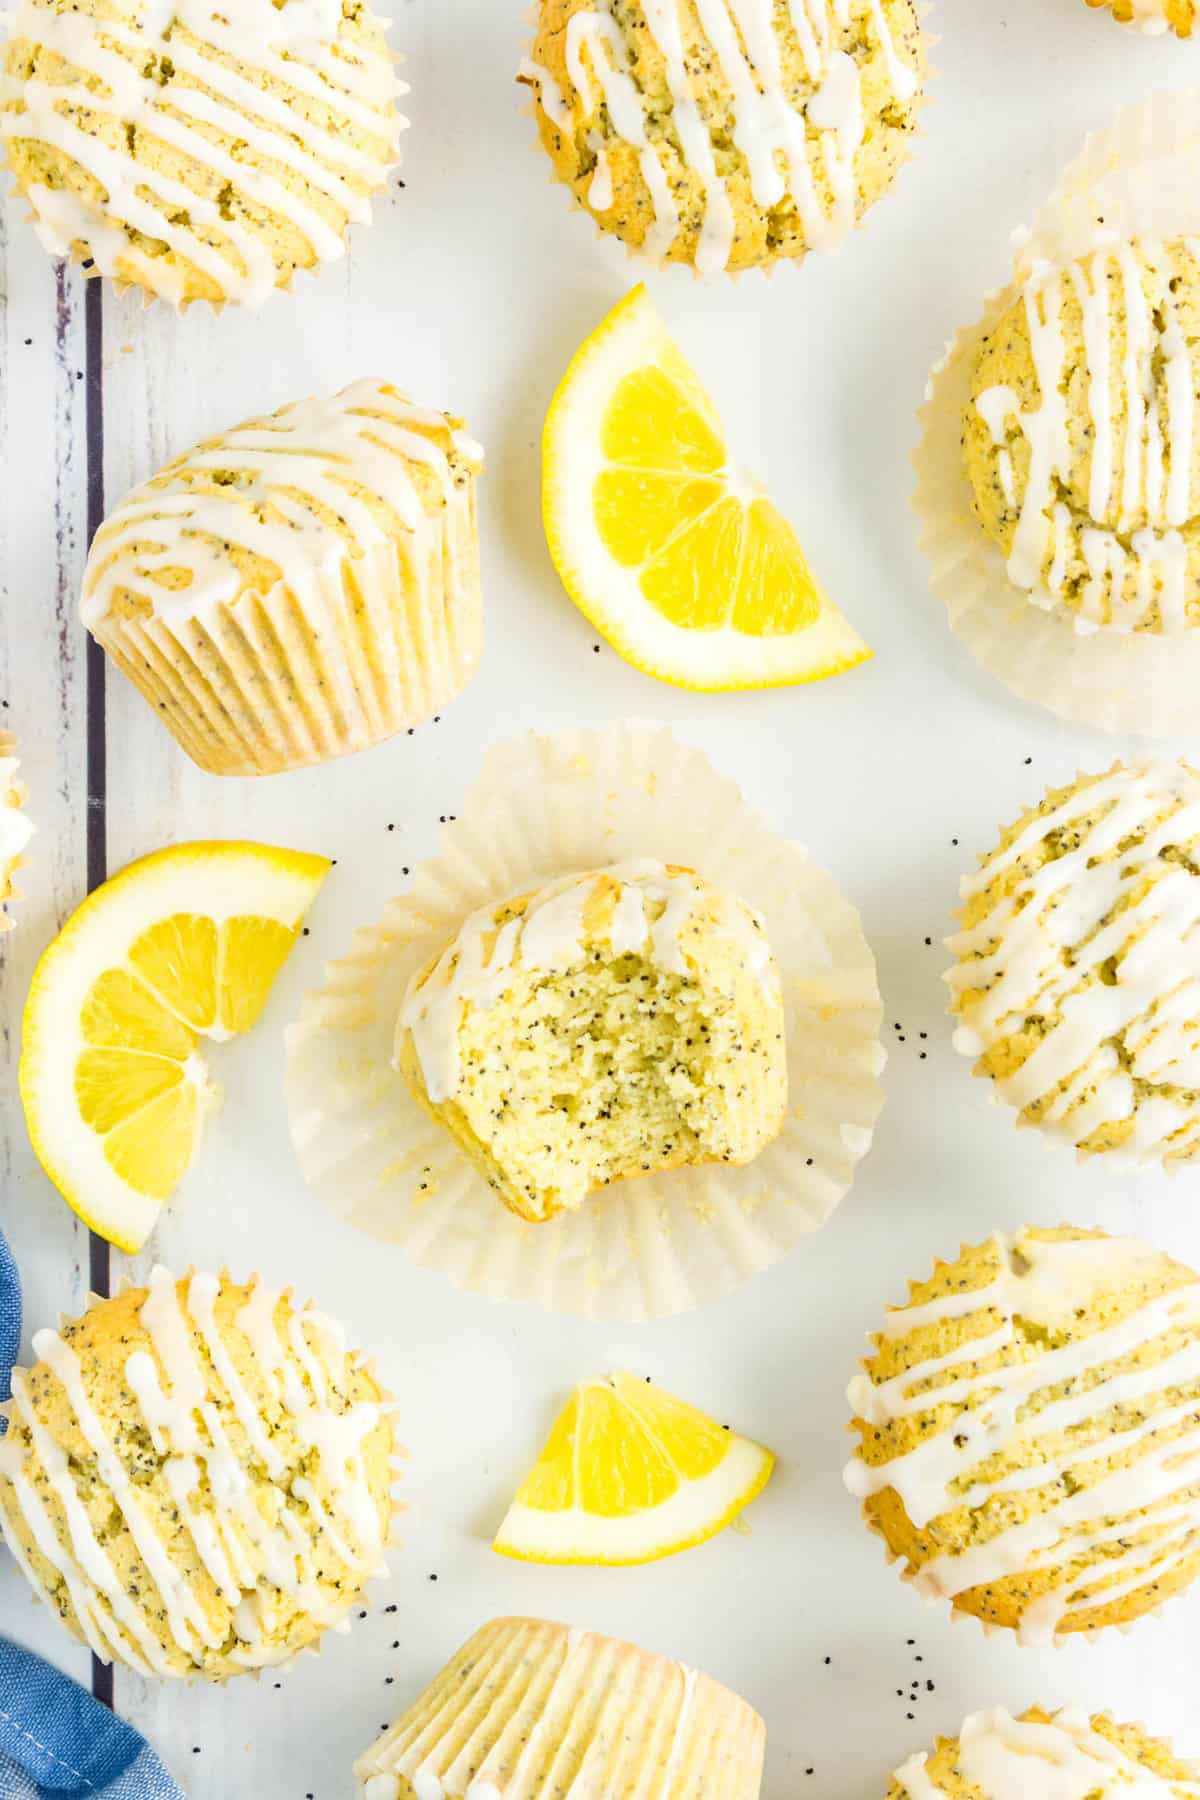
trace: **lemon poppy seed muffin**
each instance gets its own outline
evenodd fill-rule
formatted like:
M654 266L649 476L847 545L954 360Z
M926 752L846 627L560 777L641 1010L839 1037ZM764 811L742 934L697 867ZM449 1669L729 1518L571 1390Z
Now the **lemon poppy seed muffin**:
M964 420L964 451L976 518L1006 559L1009 580L1037 606L1073 619L1079 628L1175 634L1200 625L1200 241L1178 239L1109 244L1062 268L1039 268L980 346Z
M223 775L255 775L296 768L364 749L441 711L456 697L478 667L482 636L475 484L484 456L457 419L417 406L391 384L365 379L333 396L300 402L201 443L127 496L96 533L85 572L81 611L85 624L201 768Z
M14 877L26 860L23 853L34 831L34 825L24 810L28 795L24 783L17 777L20 764L16 754L16 740L10 732L0 730L0 908L16 896ZM6 910L0 910L0 933L12 928L13 922Z
M534 92L540 138L558 176L603 229L655 260L688 263L702 273L767 265L843 239L890 184L908 151L919 111L924 55L914 0L795 0L772 7L745 0L541 0L535 42L519 76Z
M1017 1111L1020 1122L1118 1167L1180 1167L1200 1149L1200 774L1186 764L1156 758L1079 778L1073 786L1054 790L1002 834L999 845L962 884L961 931L948 941L958 960L947 976L958 1020L954 1045Z
M1195 26L1197 10L1196 0L1087 0L1092 7L1110 6L1114 17L1121 23L1150 36L1161 35L1172 29L1182 38L1190 37Z
M0 1440L0 1526L11 1551L40 1596L96 1655L147 1675L225 1678L286 1661L346 1618L372 1578L382 1574L392 1512L392 1428L380 1389L332 1320L255 1280L250 1286L199 1273L180 1281L158 1268L148 1285L93 1304L80 1320L34 1335L35 1367L14 1372L7 1433Z
M358 1760L354 1769L359 1800L577 1800L758 1800L766 1738L762 1721L745 1701L707 1676L677 1663L591 1632L531 1619L499 1619L485 1626L465 1645L411 1708Z
M580 1206L591 1190L630 1176L705 1162L748 1163L781 1131L787 1098L782 986L762 921L747 905L685 869L641 861L571 876L471 915L450 945L411 981L398 1024L397 1065L414 1094L454 1135L504 1203L519 1216L537 1221Z
M381 24L365 0L241 0L231 8L203 0L19 0L0 85L0 143L42 242L52 254L84 260L95 271L181 306L198 299L259 305L298 271L344 256L347 226L370 218L369 196L381 189L396 158L398 85Z
M968 1717L957 1739L939 1739L932 1754L915 1754L894 1775L886 1800L1076 1800L1183 1800L1197 1791L1198 1767L1180 1761L1168 1746L1149 1737L1141 1726L1121 1724L1104 1715L1091 1716L1073 1707L1052 1714L1034 1707L1017 1719L1000 1707Z
M889 1313L849 1394L860 1445L846 1472L847 1487L864 1502L864 1514L920 1593L1035 1645L1136 1620L1188 1585L1200 1571L1200 1278L1144 1242L1069 1228L1028 1229L967 1248L912 1287L908 1305Z

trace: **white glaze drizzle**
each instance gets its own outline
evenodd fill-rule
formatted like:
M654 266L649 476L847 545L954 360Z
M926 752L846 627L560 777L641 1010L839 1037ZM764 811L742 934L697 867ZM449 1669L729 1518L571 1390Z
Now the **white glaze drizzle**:
M1101 1238L1053 1241L1026 1233L993 1239L1002 1268L990 1285L889 1312L882 1337L892 1342L942 1322L976 1318L984 1329L941 1355L916 1356L908 1368L888 1380L856 1375L848 1394L856 1415L869 1426L882 1426L944 1406L955 1409L906 1452L872 1467L858 1453L845 1470L846 1487L862 1500L893 1488L919 1532L955 1508L981 1508L1009 1496L1047 1489L1043 1510L928 1559L912 1578L918 1590L931 1599L953 1599L971 1589L1017 1576L1064 1571L1022 1614L1017 1633L1023 1643L1049 1645L1070 1616L1142 1590L1200 1551L1200 1501L1187 1493L1200 1485L1200 1398L1176 1404L1164 1398L1172 1388L1200 1388L1200 1280L1145 1303L1117 1323L984 1369L980 1364L1024 1347L1018 1318L1062 1335L1097 1297L1165 1266L1165 1258L1136 1240ZM1135 1460L1068 1491L1066 1473L1133 1451ZM1019 1457L1023 1467L987 1478L979 1472L996 1456ZM1146 1401L1145 1417L1128 1426L1105 1416ZM1110 1365L1158 1346L1157 1360L1117 1372ZM1093 1566L1073 1578L1065 1573L1072 1560L1093 1554ZM1052 1442L1063 1433L1072 1441L1065 1451ZM1183 1348L1167 1345L1170 1335L1184 1335ZM1143 1531L1155 1534L1147 1542L1129 1541Z
M338 1329L317 1312L289 1313L286 1339L276 1317L282 1295L257 1283L233 1322L249 1341L257 1369L303 1458L315 1451L325 1497L310 1478L289 1475L289 1460L274 1443L253 1394L239 1373L214 1310L221 1286L213 1275L193 1275L182 1303L173 1276L155 1268L138 1319L150 1346L129 1353L124 1373L185 1531L229 1611L239 1640L228 1654L245 1668L266 1666L287 1654L263 1641L280 1593L323 1626L339 1622L369 1578L382 1571L383 1533L362 1450L382 1416L378 1404L340 1404L330 1389L330 1368L340 1384L349 1365ZM145 1566L141 1602L127 1595L112 1558L97 1539L65 1453L35 1412L27 1374L14 1373L13 1431L0 1444L0 1471L12 1481L16 1506L43 1557L63 1579L85 1635L96 1653L160 1675L175 1674L174 1652L194 1663L225 1642L231 1621L213 1616L154 1523L105 1423L91 1404L82 1360L58 1332L42 1331L33 1339L35 1354L59 1381L105 1485ZM62 1513L64 1532L27 1476L20 1430L27 1429ZM354 1577L348 1598L331 1600L323 1586L332 1553ZM250 1468L260 1463L277 1489L275 1517L262 1509ZM11 1520L0 1510L0 1527L35 1587L43 1591L31 1564L18 1550ZM170 1647L155 1624L156 1600L166 1618ZM245 1440L238 1445L229 1432L235 1424Z
M685 975L689 969L683 937L700 909L717 933L735 940L756 977L771 992L778 993L779 976L761 920L742 902L686 872L673 873L660 863L636 860L603 870L565 876L541 889L521 917L510 919L497 930L495 903L478 910L467 919L426 978L414 976L401 1009L399 1028L410 1031L429 1098L438 1105L458 1092L462 1072L457 1034L466 1005L490 1010L512 986L516 967L552 974L567 971L585 958L585 906L600 877L607 876L622 885L607 931L613 958L638 951L664 971ZM651 907L663 907L658 919L651 918Z
M136 271L150 290L176 302L184 297L184 270L130 242L122 222L192 263L215 282L222 299L258 306L275 289L278 273L269 247L235 218L223 216L220 202L134 157L121 130L114 145L69 115L66 106L120 122L195 160L203 169L301 233L319 262L345 255L344 235L270 166L256 167L238 147L310 185L352 223L370 219L369 193L382 187L395 152L399 122L392 103L401 90L388 52L342 33L342 0L242 0L226 14L210 0L143 0L127 21L104 19L31 0L20 0L12 33L59 54L92 82L58 86L37 78L3 83L0 133L48 144L80 166L106 190L103 216L68 189L36 184L28 188L38 234L52 254L67 255L74 241L83 241L100 272L115 276L121 263ZM298 118L288 99L265 86L278 83L330 110L328 122ZM156 78L164 62L201 85ZM358 148L349 128L365 132L373 147ZM201 232L218 235L222 248L205 241Z
M785 77L780 23L771 0L695 0L699 20L734 100L736 146L745 160L756 205L766 211L791 198L810 246L823 248L843 238L856 222L856 160L866 135L862 98L863 64L836 40L850 28L850 0L789 0L788 16L814 90L807 104L808 129ZM572 93L567 97L541 66L526 59L521 70L556 130L588 132L603 97L612 135L636 148L655 218L643 248L661 261L679 235L680 219L667 166L647 134L647 102L631 75L622 34L607 0L569 19L564 50ZM689 77L679 0L640 0L647 29L663 59L675 133L684 165L703 185L704 205L694 263L705 274L729 267L736 229L733 203ZM918 73L899 54L881 0L865 0L866 14L885 81L897 101L907 104L919 87ZM603 179L588 201L599 212L612 205L611 188ZM829 196L823 195L817 178L823 171Z
M1081 629L1101 627L1127 631L1145 625L1157 603L1159 630L1173 633L1188 628L1187 546L1180 530L1192 518L1191 476L1197 427L1197 374L1169 287L1164 284L1160 331L1146 301L1139 258L1169 268L1167 246L1149 241L1103 246L1065 269L1038 267L1023 291L1022 298L1039 391L1038 403L1025 412L1015 391L1002 385L984 391L974 403L1003 461L999 478L1009 506L1013 506L1010 422L1028 444L1029 470L1007 566L1010 578L1039 607L1067 612ZM1069 508L1054 496L1070 478L1072 460L1067 345L1062 316L1069 297L1080 307L1085 362L1086 420L1091 445L1087 521L1074 528ZM1064 607L1072 530L1089 574L1077 606ZM1115 363L1116 327L1124 321L1124 352ZM1187 256L1200 262L1200 243L1183 240ZM1109 301L1113 274L1121 296L1119 307ZM1114 424L1122 410L1126 425L1119 445Z
M954 1766L965 1787L980 1800L1168 1800L1171 1795L1200 1795L1200 1783L1165 1778L1135 1759L1095 1729L1086 1714L1073 1708L1056 1712L1049 1723L1017 1720L1002 1708L971 1715L962 1726ZM928 1757L923 1753L911 1757L893 1776L910 1800L942 1800L946 1790L932 1780L927 1771Z
M995 1079L998 1093L1020 1110L1042 1102L1037 1124L1054 1135L1078 1145L1099 1129L1129 1122L1128 1141L1107 1153L1113 1163L1141 1167L1186 1154L1200 1142L1200 1118L1186 1096L1200 1085L1200 879L1164 853L1200 836L1200 779L1184 764L1152 759L1119 768L1071 793L1046 815L1033 818L1007 848L993 852L961 886L965 904L989 888L1053 833L1081 840L1021 879L972 927L948 940L959 960L946 976L962 1016L953 1041L961 1053L976 1058L999 1039L1021 1029L1031 1014L1052 1022L1022 1067ZM1095 812L1103 815L1084 833L1080 823Z
M278 569L280 579L310 617L343 603L343 565L349 560L365 564L362 585L370 584L373 561L381 583L395 563L395 533L414 537L413 561L417 567L463 535L445 530L446 513L470 511L470 482L455 481L455 464L476 473L483 465L483 449L441 414L420 408L380 380L362 380L331 397L300 401L266 418L253 420L191 451L128 495L103 524L94 541L85 573L80 613L91 629L108 615L118 590L129 590L157 614L184 619L236 600L246 583L229 546L253 553ZM427 507L414 477L414 465L432 477L442 504ZM186 585L163 585L166 571L187 571ZM233 471L239 479L214 486L212 477Z

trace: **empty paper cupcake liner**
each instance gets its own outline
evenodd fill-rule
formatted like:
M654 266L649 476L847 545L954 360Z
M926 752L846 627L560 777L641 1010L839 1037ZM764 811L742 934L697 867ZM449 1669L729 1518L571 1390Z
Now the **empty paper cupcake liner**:
M801 847L777 836L707 759L660 728L624 722L602 731L524 737L493 750L437 856L417 871L409 894L390 903L378 925L357 932L350 954L331 965L289 1035L288 1097L293 1138L307 1178L339 1216L466 1289L500 1299L529 1299L555 1311L612 1319L658 1318L703 1306L777 1261L834 1212L870 1143L882 1100L881 1004L873 958L856 912ZM485 903L528 890L564 873L642 857L692 867L762 911L783 980L790 1094L783 1133L747 1168L714 1166L647 1175L594 1194L580 1210L539 1225L521 1221L501 1204L449 1135L417 1103L392 1065L397 1018L409 977L454 937L467 916Z
M474 675L481 654L482 622L474 488L416 539L393 542L329 572L319 611L304 606L282 582L269 591L173 614L169 604L154 614L110 612L91 628L98 641L201 768L219 775L251 776L308 766L367 748L446 709Z
M1040 211L1031 230L1017 240L1012 282L986 300L980 320L958 333L933 373L919 420L914 506L920 520L920 544L931 565L931 588L946 607L952 626L980 664L1018 695L1074 722L1117 733L1163 736L1200 732L1200 628L1172 634L1078 630L1073 617L1040 609L1009 579L1002 554L971 511L971 488L962 453L962 423L979 346L1012 304L1037 263L1070 261L1095 247L1098 231L1114 238L1185 236L1200 233L1200 91L1160 95L1121 112L1111 129L1091 136Z

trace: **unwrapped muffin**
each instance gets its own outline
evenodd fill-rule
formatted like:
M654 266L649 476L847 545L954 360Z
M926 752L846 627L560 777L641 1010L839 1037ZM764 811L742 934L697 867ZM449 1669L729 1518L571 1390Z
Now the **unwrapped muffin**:
M23 782L18 778L19 760L16 755L16 740L10 732L0 730L0 908L16 896L13 877L25 861L23 853L34 831L33 823L24 810L28 795ZM0 932L11 929L13 922L6 910L0 910Z
M770 264L842 240L893 180L916 129L925 56L914 0L804 0L804 5L740 11L736 25L726 9L681 0L540 0L534 49L519 75L535 92L539 134L557 175L602 228L657 261L691 263L701 274Z
M1074 1707L1051 1714L1034 1707L1017 1719L1000 1707L968 1717L957 1739L939 1739L932 1754L916 1754L894 1773L887 1800L1067 1800L1068 1795L1101 1800L1182 1800L1196 1792L1198 1768L1181 1762L1168 1746L1149 1737L1141 1726L1119 1724L1107 1716L1089 1716Z
M1191 36L1196 22L1197 11L1196 0L1087 0L1092 7L1110 6L1114 17L1120 22L1147 35L1161 35L1172 29L1183 38Z
M102 1660L121 1662L145 1675L225 1678L286 1661L347 1618L371 1579L382 1574L392 1515L392 1428L381 1390L333 1320L256 1280L248 1286L201 1273L179 1281L159 1268L145 1287L95 1302L80 1320L34 1334L34 1369L14 1371L7 1432L0 1440L0 1528L16 1560L48 1607Z
M1200 774L1185 764L1159 758L1080 777L1073 786L1054 790L1002 833L999 845L962 884L961 931L948 941L958 960L947 976L959 1022L954 1045L1018 1112L1019 1121L1115 1166L1179 1166L1200 1151L1200 828Z
M865 1516L919 1592L1035 1645L1140 1619L1200 1575L1200 1280L1192 1271L1142 1242L1064 1227L1052 1230L1028 1227L1011 1237L997 1234L912 1285L908 1305L887 1314L871 1355L848 1391L860 1447L845 1473L849 1491L864 1501Z
M70 255L117 282L182 305L197 299L258 305L302 269L343 256L348 225L370 218L369 197L385 185L401 122L394 103L400 88L381 24L365 0L243 0L225 9L205 0L19 0L0 81L0 144L43 244L54 256Z
M591 1190L639 1174L711 1162L746 1165L781 1131L787 1104L787 1074L781 982L762 921L746 904L684 869L644 861L571 876L471 915L450 945L411 981L399 1019L396 1062L414 1095L450 1130L505 1204L521 1217L537 1221L580 1206Z
M302 767L369 747L447 707L478 667L482 633L475 490L483 454L454 418L418 407L387 383L365 379L329 398L300 402L205 441L133 491L104 522L93 543L84 579L82 614L85 624L201 768L223 775L255 775Z
M705 1675L638 1648L584 1631L535 1620L503 1619L485 1626L465 1645L420 1698L354 1765L359 1800L516 1800L754 1800L760 1792L765 1736L762 1721L746 1702Z
M1177 633L1200 625L1200 246L1193 238L1105 245L1073 264L1038 270L980 345L964 422L964 447L976 518L1006 558L1009 579L1039 607L1064 612L1085 629Z

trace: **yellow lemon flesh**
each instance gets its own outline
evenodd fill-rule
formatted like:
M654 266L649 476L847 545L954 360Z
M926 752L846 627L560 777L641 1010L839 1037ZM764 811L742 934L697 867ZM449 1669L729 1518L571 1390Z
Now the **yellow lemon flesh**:
M728 1525L765 1487L776 1461L770 1452L724 1428L698 1410L630 1374L619 1374L581 1384L557 1421L535 1467L520 1488L492 1547L503 1556L540 1563L627 1565L654 1561L704 1542Z
M31 1140L41 1163L64 1197L91 1229L127 1251L139 1249L195 1156L213 1091L197 1049L202 1038L222 1042L253 1027L331 864L324 858L251 843L215 842L180 845L138 861L88 896L44 954L36 969L24 1014L20 1088Z
M559 575L576 604L626 660L659 679L697 690L769 687L817 680L847 670L871 656L867 646L819 588L790 526L769 499L732 467L719 419L706 392L673 341L643 287L622 302L577 353L552 403L544 434L543 502L547 540Z

